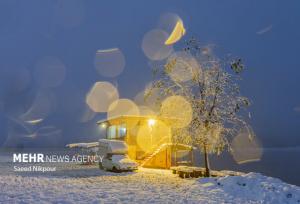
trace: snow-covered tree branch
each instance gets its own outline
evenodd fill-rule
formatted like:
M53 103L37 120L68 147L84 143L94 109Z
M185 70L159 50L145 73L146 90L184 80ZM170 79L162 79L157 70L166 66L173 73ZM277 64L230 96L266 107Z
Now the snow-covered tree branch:
M209 46L200 46L197 40L193 38L186 43L186 45L183 50L170 56L164 65L160 65L153 68L154 81L145 94L145 99L152 94L153 90L159 90L157 101L158 106L168 96L182 96L189 102L193 110L192 119L188 126L181 128L174 128L173 133L173 140L176 142L187 143L196 146L204 153L207 172L207 176L210 176L208 154L213 153L220 154L226 147L230 147L230 143L231 137L236 135L242 125L247 125L242 115L241 111L246 109L250 104L249 99L241 95L238 82L241 78L240 75L244 68L241 59L220 59L215 56Z

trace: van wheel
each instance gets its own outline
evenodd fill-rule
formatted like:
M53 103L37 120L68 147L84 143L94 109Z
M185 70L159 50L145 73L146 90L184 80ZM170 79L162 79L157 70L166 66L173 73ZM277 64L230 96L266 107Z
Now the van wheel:
M102 163L103 162L99 162L99 169L104 170Z
M113 172L117 173L118 171L116 167L114 166L112 169Z

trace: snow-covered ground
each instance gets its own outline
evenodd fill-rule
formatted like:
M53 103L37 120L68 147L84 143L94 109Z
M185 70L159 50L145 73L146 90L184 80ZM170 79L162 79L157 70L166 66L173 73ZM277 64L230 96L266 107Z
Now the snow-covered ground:
M0 173L0 203L300 203L300 187L295 186L284 183L278 179L268 177L255 173L249 173L242 176L212 178L190 179L182 179L167 170L140 169L136 172L130 173L114 173L102 171L95 166L86 166L73 164L61 167L55 172L50 175L49 173L32 174L6 174ZM1 162L2 167L6 162Z
M168 170L163 170L140 168L137 172L125 173L116 173L101 171L97 165L90 166L80 165L72 163L39 163L38 166L55 166L57 171L51 172L13 172L14 165L29 166L34 164L17 164L12 162L12 156L11 152L0 152L0 203L281 203L296 203L300 204L300 187L285 183L278 179L261 175L257 173L249 173L241 176L189 179L182 179Z

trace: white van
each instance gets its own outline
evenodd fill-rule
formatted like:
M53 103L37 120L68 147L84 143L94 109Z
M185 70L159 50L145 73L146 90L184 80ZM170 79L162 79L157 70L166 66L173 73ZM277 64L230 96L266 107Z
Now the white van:
M99 142L99 146L98 155L104 155L104 157L101 162L100 160L99 163L99 168L102 169L116 172L125 171L132 171L137 170L138 166L138 163L130 159L127 154L128 150L127 146L124 141L114 140L100 139Z

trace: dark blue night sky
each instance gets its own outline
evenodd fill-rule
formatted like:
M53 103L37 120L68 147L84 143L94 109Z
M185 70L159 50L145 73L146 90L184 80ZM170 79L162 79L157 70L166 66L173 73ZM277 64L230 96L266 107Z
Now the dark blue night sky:
M178 14L182 19L186 28L186 34L180 42L176 44L175 48L180 49L184 41L194 36L203 44L209 43L217 45L224 53L230 52L242 58L247 67L241 86L243 95L248 96L253 103L251 107L252 116L251 125L264 146L300 146L300 97L299 93L300 83L300 63L299 59L300 41L300 29L299 25L300 15L300 2L296 0L284 1L235 0L221 1L214 0L168 1L110 1L92 0L88 1L70 0L63 1L51 0L29 0L25 1L17 0L0 0L0 145L4 144L11 137L17 134L21 135L28 134L26 129L15 119L29 108L38 93L45 92L53 98L51 113L38 127L45 126L44 131L52 130L53 137L44 137L33 140L23 137L22 142L30 146L51 145L61 145L68 142L85 141L93 141L98 138L100 133L94 123L105 115L97 115L94 119L82 124L76 118L84 111L85 95L96 81L109 81L117 85L122 98L133 98L151 79L151 73L148 60L142 50L141 45L144 34L157 26L160 16L165 13L170 12ZM97 74L93 64L96 51L100 49L106 49L115 47L122 49L126 59L126 65L122 74L116 78L105 78ZM45 56L52 56L60 59L66 68L64 80L60 86L41 90L37 81L34 76L34 70L38 61ZM34 132L36 127L27 127Z

